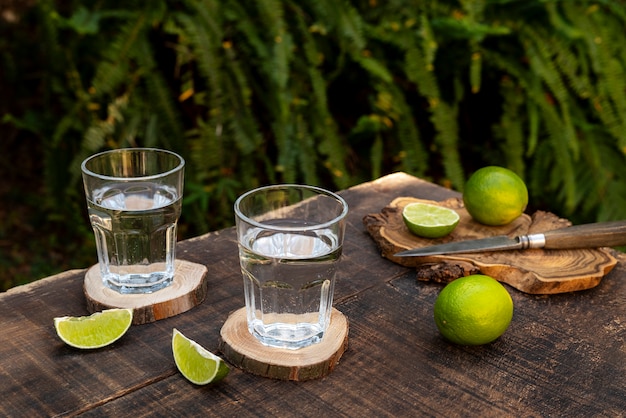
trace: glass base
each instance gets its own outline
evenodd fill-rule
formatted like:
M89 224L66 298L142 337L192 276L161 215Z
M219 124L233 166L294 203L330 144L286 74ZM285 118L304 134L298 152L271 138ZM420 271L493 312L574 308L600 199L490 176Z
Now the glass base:
M102 281L105 286L121 294L149 294L165 288L169 286L173 283L174 276L160 273L154 273L147 275L130 275L120 276L111 274L107 277L103 277Z
M253 324L249 326L249 330L256 339L264 345L271 347L295 350L307 347L321 342L325 332L316 324L308 323L293 324L279 323L274 323L269 325Z

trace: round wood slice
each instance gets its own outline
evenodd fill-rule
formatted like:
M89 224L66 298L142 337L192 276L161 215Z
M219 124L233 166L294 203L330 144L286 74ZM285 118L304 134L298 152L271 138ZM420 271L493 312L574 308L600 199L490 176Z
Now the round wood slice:
M220 349L226 359L233 365L253 374L275 379L301 381L319 378L326 376L335 368L348 345L348 320L341 312L333 307L330 324L321 342L297 350L293 350L269 347L262 344L250 333L247 326L246 311L245 306L231 314L224 324L220 332L221 336Z
M617 261L608 248L557 250L538 249L412 257L394 257L395 253L408 249L471 239L476 239L499 235L516 236L543 232L569 226L570 222L549 212L538 211L530 215L524 214L508 225L494 227L483 225L473 220L465 208L461 198L453 198L439 202L418 199L410 197L397 197L379 213L366 215L362 222L381 250L384 257L399 264L409 267L416 267L418 280L442 282L446 283L460 277L480 273L491 276L524 292L532 294L554 294L588 289L597 286L605 275L613 269ZM423 202L451 208L459 214L460 222L454 231L447 236L436 239L421 238L409 232L402 218L402 210L408 203Z
M84 292L86 297L88 310L92 313L106 309L117 308L133 308L133 324L141 324L148 323L173 316L187 311L203 302L206 296L208 287L206 278L207 268L203 265L181 260L175 260L175 274L173 282L170 286L150 294L121 294L105 286L102 282L99 266L97 265L91 267L86 274L84 282Z

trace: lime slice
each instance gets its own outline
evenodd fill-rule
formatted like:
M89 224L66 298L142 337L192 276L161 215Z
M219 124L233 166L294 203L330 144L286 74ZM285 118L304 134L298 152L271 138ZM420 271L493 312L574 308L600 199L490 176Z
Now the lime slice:
M447 235L453 231L459 222L460 218L457 212L451 209L435 205L423 203L410 203L404 207L402 214L405 223L409 230L416 235L427 238L438 238Z
M186 337L174 327L172 341L172 349L176 365L181 374L191 382L197 385L203 385L220 381L228 374L230 369L222 359L204 348L194 341Z
M54 318L54 324L58 335L62 341L71 346L82 349L93 349L103 347L114 342L124 335L131 325L133 314L133 309L111 309L95 313L89 316L77 317L73 317L67 316Z

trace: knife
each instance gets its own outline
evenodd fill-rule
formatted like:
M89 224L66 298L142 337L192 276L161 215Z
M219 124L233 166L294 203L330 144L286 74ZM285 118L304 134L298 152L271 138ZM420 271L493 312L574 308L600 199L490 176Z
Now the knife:
M626 245L626 220L586 224L573 226L539 233L519 236L512 238L505 235L471 240L460 241L408 250L393 254L397 257L422 256L463 253L471 253L492 251L521 250L534 248L557 249L573 249L607 247Z

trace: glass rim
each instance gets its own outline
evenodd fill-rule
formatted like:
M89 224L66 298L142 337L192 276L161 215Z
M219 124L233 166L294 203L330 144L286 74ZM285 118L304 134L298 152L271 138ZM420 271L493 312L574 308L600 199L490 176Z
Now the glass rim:
M242 220L251 225L261 228L274 231L313 231L329 227L333 224L337 223L346 217L349 208L347 202L338 194L323 188L315 186L300 184L278 184L265 186L252 189L244 193L236 199L234 206L235 215ZM342 206L342 210L340 214L328 221L313 225L294 227L270 225L257 221L243 214L240 209L240 205L243 200L254 193L262 191L285 189L287 188L297 188L310 190L334 199Z
M81 170L84 174L104 180L113 181L123 181L146 180L150 180L167 176L185 167L185 161L182 156L172 151L156 148L130 147L132 148L122 148L104 151L92 155L83 160L81 164ZM86 165L92 160L107 154L118 154L135 152L139 151L144 152L148 151L149 152L168 154L178 159L179 163L177 166L170 170L156 174L147 176L125 177L110 176L97 173L87 168Z

